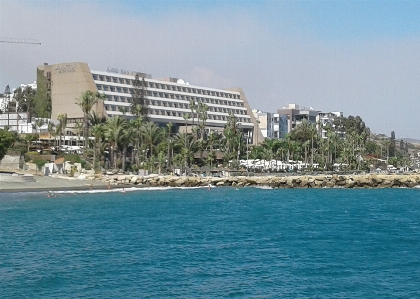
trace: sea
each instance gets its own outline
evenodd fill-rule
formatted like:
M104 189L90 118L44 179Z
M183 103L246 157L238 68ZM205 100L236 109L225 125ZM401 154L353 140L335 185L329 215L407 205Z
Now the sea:
M92 191L59 191L48 197L46 192L16 193L0 193L0 298L420 298L420 189L275 189L222 187L218 188L189 188L125 189L125 193L114 190Z

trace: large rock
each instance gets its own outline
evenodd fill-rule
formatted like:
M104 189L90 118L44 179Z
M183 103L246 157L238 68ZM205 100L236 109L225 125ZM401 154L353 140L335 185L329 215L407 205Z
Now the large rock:
M344 186L346 188L353 188L357 183L353 178L349 178L344 182L346 182Z
M174 186L177 187L183 186L187 181L188 180L184 177L180 178L174 182L173 183Z
M386 180L382 181L382 183L380 185L381 188L391 188L394 184L394 180L390 179L392 180Z
M131 184L136 184L138 179L138 177L137 176L133 176L130 181Z
M124 175L118 175L117 177L117 181L125 181L126 180L126 176Z

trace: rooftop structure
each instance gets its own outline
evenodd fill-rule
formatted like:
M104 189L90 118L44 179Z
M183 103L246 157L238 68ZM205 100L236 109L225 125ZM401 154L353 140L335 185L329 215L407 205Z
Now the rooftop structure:
M288 107L283 107L282 109L278 109L277 113L281 115L286 115L287 117L287 126L288 130L286 131L290 132L297 126L301 123L304 118L314 124L316 124L318 114L322 112L320 111L314 110L311 106L310 108L302 107L298 106L300 105L294 104L289 104Z
M265 112L254 109L252 111L254 115L257 120L258 125L264 138L274 138L276 139L281 138L285 138L288 131L287 128L287 116L276 113Z

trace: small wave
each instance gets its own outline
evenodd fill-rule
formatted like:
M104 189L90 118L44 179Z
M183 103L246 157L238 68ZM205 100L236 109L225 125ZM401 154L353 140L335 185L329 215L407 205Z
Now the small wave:
M127 187L121 188L108 189L90 190L56 190L48 191L52 194L85 194L106 193L113 193L118 192L120 193L124 191L128 192L139 191L159 191L174 190L199 189L208 188L208 186L198 186L196 187L133 187L125 188ZM216 186L212 186L213 189Z
M255 188L260 189L270 190L273 189L272 187L264 185L260 185L262 186L255 186Z

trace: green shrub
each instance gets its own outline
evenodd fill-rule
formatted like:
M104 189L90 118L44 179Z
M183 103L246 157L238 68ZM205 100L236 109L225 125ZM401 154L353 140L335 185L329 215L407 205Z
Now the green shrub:
M36 152L27 152L27 155L39 155L39 153L35 151Z
M65 154L64 157L65 161L69 161L72 164L77 163L81 163L86 162L82 160L79 155L73 154ZM83 168L83 163L82 166Z
M48 160L43 158L37 157L36 157L32 159L32 162L37 165L39 171L48 161Z

